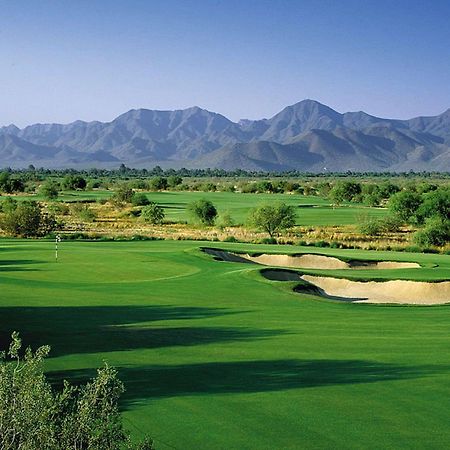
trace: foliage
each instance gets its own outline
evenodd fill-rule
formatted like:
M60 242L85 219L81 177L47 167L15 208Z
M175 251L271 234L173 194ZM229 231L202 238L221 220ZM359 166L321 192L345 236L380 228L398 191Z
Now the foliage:
M395 194L390 198L388 206L391 212L397 216L404 222L411 223L417 222L417 214L418 210L422 203L422 199L421 195L415 192L409 191L402 191Z
M62 182L62 187L63 185L64 189L71 190L83 190L86 188L87 184L86 179L80 175L69 175L65 176Z
M359 231L363 234L371 236L375 236L384 233L394 232L399 230L401 225L401 220L396 216L391 215L381 218L372 218L368 216L361 217L359 221Z
M124 203L131 203L134 195L134 190L127 185L123 184L119 186L118 187L115 192L111 199L113 203L117 206L119 206Z
M164 208L154 202L149 202L149 204L142 209L141 216L144 221L153 224L160 224L164 221L165 215Z
M59 184L54 181L49 179L41 185L40 190L40 192L46 199L53 200L57 198L59 193Z
M23 201L4 215L0 223L1 228L7 233L14 236L30 237L43 236L57 229L59 225L54 217L51 215L44 213L39 205L33 201Z
M340 181L332 188L329 194L332 201L336 204L340 204L344 201L351 201L362 192L361 184L353 181Z
M431 217L438 217L442 220L446 220L450 219L450 187L445 187L447 188L442 188L426 193L423 198L423 202L420 207L417 214L420 220Z
M61 393L54 392L43 371L43 362L50 350L50 346L43 346L33 353L30 348L26 349L24 358L20 356L22 344L18 333L14 331L9 351L0 353L0 447L4 450L13 450L17 449L32 450L44 449L57 450L83 449L88 450L117 450L126 446L131 449L129 438L123 427L118 407L118 400L124 389L122 382L118 379L116 370L106 364L98 370L95 378L82 387L74 387L65 381ZM141 449L152 449L152 441L148 439L135 448Z
M25 189L25 185L23 181L19 178L14 178L7 172L0 172L0 191L7 193L19 192L23 192Z
M84 222L94 222L96 218L96 215L94 211L86 204L79 202L81 203L75 203L72 207L72 211L73 215L77 217L79 219Z
M168 186L168 182L167 178L161 176L158 176L154 177L150 180L149 185L150 189L155 191L168 189L167 188Z
M439 217L433 217L426 220L425 226L414 234L414 242L421 246L427 246L431 245L438 246L443 246L449 242L450 242L450 220L444 220Z
M277 233L283 230L289 229L295 225L295 211L293 207L284 203L266 203L252 210L249 216L249 223L257 228L267 232L271 238Z
M218 218L217 225L221 228L231 227L235 224L233 219L229 211L225 211L220 214Z
M14 211L17 207L18 201L11 197L6 197L0 204L0 208L1 212L8 214Z
M167 178L167 183L170 188L174 188L178 186L183 182L182 177L176 175L172 175Z
M205 199L201 199L188 204L188 210L195 220L197 220L205 225L214 225L215 219L217 215L217 211L215 207L211 201Z
M134 193L131 199L131 202L133 206L145 206L150 204L150 202L146 195L143 193Z

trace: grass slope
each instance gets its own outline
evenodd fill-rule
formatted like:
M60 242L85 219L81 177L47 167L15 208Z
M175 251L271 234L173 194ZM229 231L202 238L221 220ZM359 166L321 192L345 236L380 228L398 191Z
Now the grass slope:
M52 353L46 367L54 381L64 377L83 379L105 360L117 367L127 389L122 404L126 425L138 436L144 431L155 437L159 448L207 449L390 448L447 448L450 440L450 349L448 335L450 307L393 307L345 304L292 293L290 283L269 282L260 276L257 266L216 261L199 251L199 246L210 244L183 241L125 242L64 242L60 247L60 262L54 263L53 243L42 241L0 240L0 340L4 348L11 330L20 330L26 344L52 344ZM384 277L450 279L450 257L441 255L419 255L336 250L327 249L319 252L352 258L413 260L424 264L425 268L385 272ZM274 251L275 247L226 244L226 248L261 252ZM303 248L286 247L289 252L311 251ZM371 273L380 277L380 270Z

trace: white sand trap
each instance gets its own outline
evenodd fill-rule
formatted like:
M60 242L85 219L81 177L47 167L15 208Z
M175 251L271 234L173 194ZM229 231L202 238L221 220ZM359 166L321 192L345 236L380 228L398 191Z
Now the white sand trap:
M347 263L336 258L327 256L308 254L295 256L279 254L263 254L256 256L252 256L248 254L242 255L242 257L251 261L264 265L280 267L306 268L309 269L346 269L349 267Z
M329 296L353 299L354 302L367 303L386 303L428 305L433 305L450 303L450 282L421 282L402 280L383 281L379 282L375 281L365 282L334 278L303 275L301 278L322 290Z
M401 262L385 261L381 261L375 263L377 269L389 269L410 268L420 268L420 264L413 262ZM362 265L352 267L355 269L362 269L365 267Z
M252 256L248 254L239 254L240 257L259 264L278 267L286 267L310 269L369 269L388 269L411 268L418 268L421 266L417 263L411 262L400 262L352 261L348 263L337 258L328 256L312 254L294 255L272 254L263 254L256 256Z

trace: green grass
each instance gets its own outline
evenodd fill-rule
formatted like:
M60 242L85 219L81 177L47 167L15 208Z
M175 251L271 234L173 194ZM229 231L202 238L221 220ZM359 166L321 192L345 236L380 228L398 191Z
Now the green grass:
M150 200L160 204L165 208L166 218L172 221L188 221L189 217L186 210L188 204L201 198L205 198L212 201L219 212L229 212L236 223L245 223L250 209L264 202L282 201L295 207L297 214L297 225L308 226L327 226L356 224L361 215L372 217L381 217L387 214L386 209L378 208L369 208L359 204L346 204L339 207L332 207L329 200L314 196L310 196L283 194L260 194L217 192L150 192L146 195ZM93 200L107 199L112 195L112 191L64 191L57 200L60 201ZM36 195L31 198L38 200L43 200L42 196ZM18 196L19 200L30 196Z
M62 242L59 262L55 264L52 241L1 240L0 245L0 337L3 348L12 329L20 331L26 344L52 344L52 354L45 367L54 381L66 377L78 380L91 376L104 359L117 367L127 389L121 404L126 425L138 438L144 431L155 437L158 448L199 449L324 449L449 448L450 384L449 307L389 307L333 302L291 292L291 284L267 281L260 275L257 266L216 261L199 251L199 246L212 244L182 241L124 242ZM420 262L426 268L385 272L387 277L450 279L449 256L320 249L322 253L354 258L411 260ZM223 244L225 248L250 251L312 251L304 248ZM380 275L380 271L365 271L365 275Z

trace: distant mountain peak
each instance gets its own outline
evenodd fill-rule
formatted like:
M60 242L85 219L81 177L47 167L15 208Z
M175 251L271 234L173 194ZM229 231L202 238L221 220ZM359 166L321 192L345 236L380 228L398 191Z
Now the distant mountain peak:
M269 119L253 120L244 119L236 123L217 113L195 106L184 109L172 110L131 109L109 122L86 122L78 120L69 124L36 124L20 129L13 124L0 128L0 161L3 166L22 167L32 164L47 167L115 167L121 163L134 167L151 167L158 165L165 167L196 167L245 168L252 170L297 170L320 171L325 167L331 170L431 170L450 171L450 109L437 116L398 120L375 117L363 111L340 113L317 100L306 99L286 107Z

